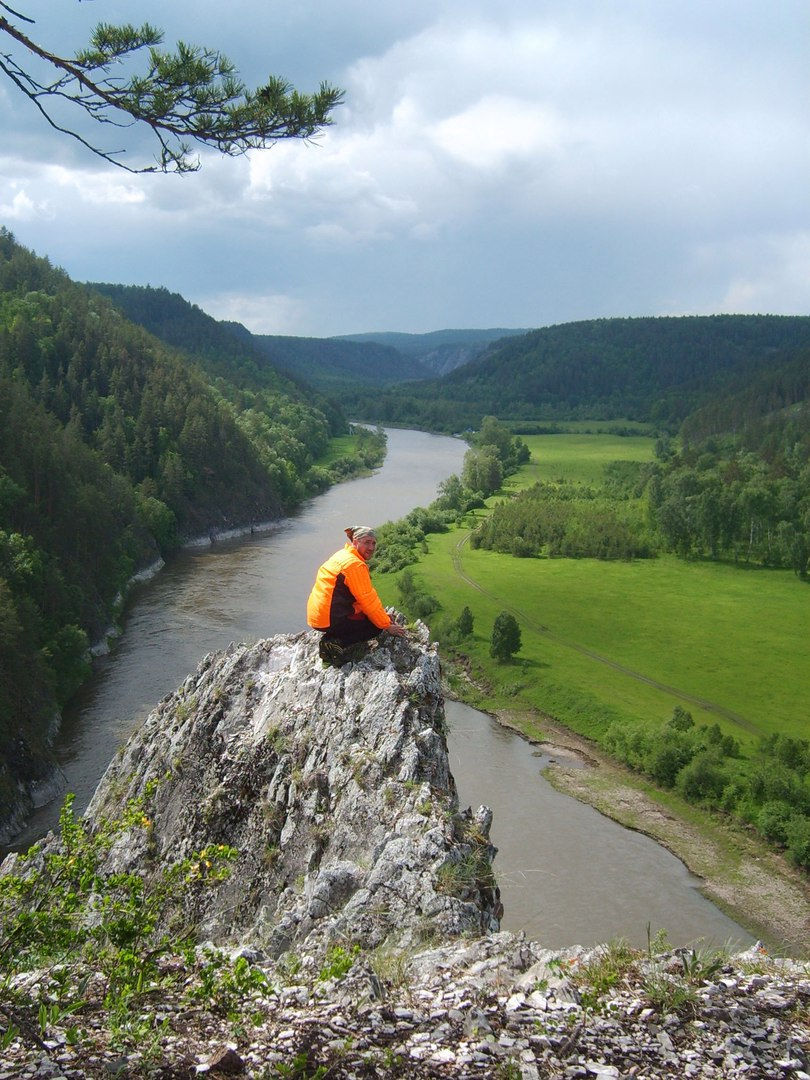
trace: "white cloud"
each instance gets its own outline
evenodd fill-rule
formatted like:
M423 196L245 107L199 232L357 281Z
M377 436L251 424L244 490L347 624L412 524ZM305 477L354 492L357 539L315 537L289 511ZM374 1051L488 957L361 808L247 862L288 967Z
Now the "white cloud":
M8 202L0 202L0 218L13 222L18 221L29 221L46 212L43 204L38 204L22 189L15 190L18 184L13 183L10 188L15 193L8 192Z
M560 151L564 126L551 109L534 103L498 95L490 95L473 103L462 112L441 121L426 131L437 148L475 170L491 172L497 169L508 169L511 163L521 160L541 161L545 157Z
M713 266L720 265L727 275L727 286L712 309L730 312L756 312L776 314L810 313L810 230L784 235L767 235L708 246L698 253L700 260Z

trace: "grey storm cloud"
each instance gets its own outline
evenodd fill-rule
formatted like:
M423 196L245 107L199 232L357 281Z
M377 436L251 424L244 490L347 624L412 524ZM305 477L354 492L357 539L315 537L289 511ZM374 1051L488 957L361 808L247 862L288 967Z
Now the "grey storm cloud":
M79 278L167 286L218 317L238 319L257 332L320 335L378 329L421 331L448 326L537 326L593 316L757 311L806 314L810 306L810 152L806 50L810 18L805 0L626 0L612 5L601 0L398 3L380 0L283 4L232 0L224 20L221 3L90 0L83 3L19 0L46 45L66 52L81 47L95 21L150 21L164 29L167 45L181 39L222 49L252 86L276 72L308 91L325 79L346 89L332 127L312 144L288 143L232 160L205 154L202 171L188 177L133 176L102 163L46 126L9 83L0 83L0 220L23 242ZM117 131L132 151L152 152L143 136Z

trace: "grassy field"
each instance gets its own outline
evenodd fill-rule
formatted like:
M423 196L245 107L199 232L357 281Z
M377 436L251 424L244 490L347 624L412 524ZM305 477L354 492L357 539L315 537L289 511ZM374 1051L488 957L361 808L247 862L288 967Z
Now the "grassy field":
M667 720L676 704L689 710L697 722L718 723L745 743L773 730L807 738L810 691L810 636L807 632L810 591L789 571L746 570L708 562L685 562L669 556L631 562L554 559L519 559L471 547L465 541L468 528L428 537L428 553L414 570L452 618L467 604L475 615L475 635L465 650L493 688L484 708L536 708L579 732L598 739L612 721L635 724ZM653 450L650 438L601 435L526 436L533 460L511 481L514 490L540 479L600 480L604 463L615 459L648 460ZM501 610L512 610L521 626L523 646L512 664L496 664L487 654L492 623ZM382 576L378 583L386 602L397 602L394 580Z
M650 461L653 457L653 439L639 435L623 437L607 434L582 434L520 436L531 451L531 460L520 472L508 480L506 490L515 490L527 487L538 481L554 481L562 479L596 484L602 480L604 466L613 460Z
M344 457L350 457L356 452L358 441L355 435L347 434L347 435L331 437L326 453L317 460L316 464L323 467L327 467L335 461Z
M686 707L699 722L715 722L743 739L777 730L797 736L807 736L807 702L810 695L810 641L806 632L808 593L789 571L745 572L721 565L685 563L669 556L623 564L589 560L521 560L464 545L464 530L429 537L429 553L416 571L453 617L467 604L476 616L476 638L472 652L494 686L503 686L498 698L517 697L585 734L598 737L612 718L632 722L668 719L675 705ZM495 617L501 610L513 611L521 627L523 646L513 664L497 666L488 656L489 635Z

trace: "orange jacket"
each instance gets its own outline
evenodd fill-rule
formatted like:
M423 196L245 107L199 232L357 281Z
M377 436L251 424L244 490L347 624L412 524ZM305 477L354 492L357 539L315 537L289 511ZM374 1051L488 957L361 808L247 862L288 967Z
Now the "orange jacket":
M328 629L336 619L366 615L375 626L384 629L390 625L391 620L371 582L367 564L354 546L348 542L344 548L332 555L319 569L307 603L307 623L313 628L323 630Z

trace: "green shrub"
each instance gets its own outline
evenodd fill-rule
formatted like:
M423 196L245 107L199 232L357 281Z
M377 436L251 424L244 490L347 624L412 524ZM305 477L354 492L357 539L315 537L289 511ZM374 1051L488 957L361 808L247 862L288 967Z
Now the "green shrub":
M791 861L798 866L806 869L810 868L810 818L802 814L794 813L785 828L787 853Z
M644 761L644 771L656 782L667 788L672 788L678 779L680 772L692 759L694 751L690 744L685 740L654 743Z
M759 808L756 818L756 825L761 834L770 842L785 846L787 842L787 828L793 813L791 807L785 802L774 800L764 804Z
M511 552L515 557L522 558L529 558L537 556L537 551L532 543L519 536L513 538L511 545Z
M508 661L521 647L521 635L519 626L514 616L508 612L502 612L496 617L493 627L490 648L490 655L500 661Z
M729 778L722 766L720 756L714 751L709 750L696 755L678 774L677 787L688 801L718 806Z
M474 626L474 617L469 607L465 605L457 621L457 628L459 633L462 638L470 636L472 634Z
M182 913L185 905L225 878L237 851L224 845L211 845L177 862L161 864L148 879L141 871L105 871L107 854L123 833L151 830L147 807L156 786L149 784L143 798L130 800L120 818L91 824L74 816L72 795L67 796L61 813L59 843L46 852L37 844L0 878L0 1000L7 1018L39 1012L43 1034L82 997L87 980L71 967L77 959L101 981L111 1043L121 1048L139 1046L155 1032L145 1032L137 1003L176 976L160 967L162 958L183 948L188 937ZM38 970L46 972L27 980L24 989L11 989L16 974ZM56 1001L49 973L61 971Z

